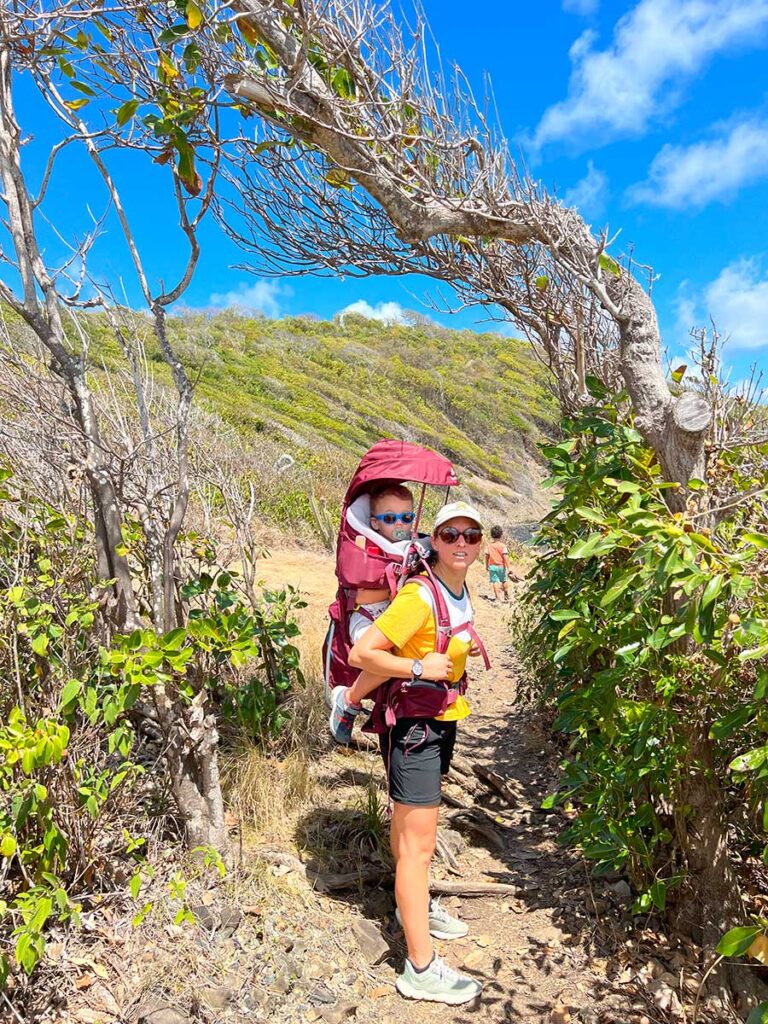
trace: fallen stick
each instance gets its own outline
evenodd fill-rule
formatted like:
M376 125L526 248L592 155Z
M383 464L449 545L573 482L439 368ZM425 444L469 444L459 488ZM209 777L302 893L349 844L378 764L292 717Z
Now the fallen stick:
M393 878L393 869L383 866L377 867L371 866L355 871L346 873L326 874L307 872L307 879L318 889L325 892L357 887L362 882L370 882Z
M507 801L513 805L517 804L520 800L520 796L504 778L498 773L481 765L475 765L474 770L475 774L502 795Z
M473 808L460 809L449 812L446 817L456 825L465 827L475 832L481 836L497 849L501 851L505 850L505 843L503 839L490 823L478 821L473 816Z
M474 775L458 771L452 767L449 770L446 776L447 780L474 794L480 785Z
M466 882L436 881L430 880L430 891L439 895L457 895L465 897L480 897L494 895L516 895L519 890L516 886L504 883L482 882Z
M443 836L438 833L435 845L436 852L445 863L450 872L457 875L461 875L461 871L455 857L449 848Z
M443 790L441 794L442 801L452 807L466 810L471 809L471 804L452 795Z

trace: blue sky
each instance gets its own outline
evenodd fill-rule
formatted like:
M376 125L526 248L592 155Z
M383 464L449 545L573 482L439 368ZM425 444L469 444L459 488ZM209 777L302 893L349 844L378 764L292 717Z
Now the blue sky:
M635 4L593 0L548 0L534 5L498 0L468 7L465 0L421 0L445 63L458 62L479 91L484 73L491 76L504 131L519 146L533 175L579 208L591 225L622 229L617 249L632 248L637 262L652 265L658 277L653 289L665 342L672 354L685 352L688 328L714 317L720 330L730 336L726 357L735 378L744 377L751 362L765 365L768 321L768 0L641 0ZM397 318L402 308L415 308L436 286L419 278L261 280L231 268L244 257L211 221L203 230L203 257L185 302L197 309L237 302L273 316L311 312L327 318L350 306L369 314ZM150 172L130 177L125 199L152 273L169 281L177 261L175 243ZM86 185L86 170L75 153L64 161L50 196L60 233L66 238L83 233L86 202L96 214L104 207ZM19 121L38 138L24 152L25 168L38 176L47 150L44 119L30 90L22 89L17 99ZM114 279L124 272L127 258L117 231L111 227L94 253L98 274ZM430 314L454 326L484 326L482 312L466 310L454 316ZM127 295L135 295L129 276L125 275Z

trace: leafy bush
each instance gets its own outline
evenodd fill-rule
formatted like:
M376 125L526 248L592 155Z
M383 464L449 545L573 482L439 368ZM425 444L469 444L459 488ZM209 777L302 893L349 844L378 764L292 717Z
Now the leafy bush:
M285 702L295 687L303 685L297 648L290 641L298 635L293 613L303 605L292 588L263 594L252 607L235 588L237 577L216 565L216 547L201 537L186 538L201 569L180 591L188 610L186 625L160 635L148 627L113 636L100 612L101 589L92 586L89 541L71 521L42 503L26 499L6 487L0 493L0 628L6 640L0 650L0 872L4 884L0 907L0 988L15 965L30 975L44 953L46 926L53 922L77 922L80 907L69 894L73 882L91 892L110 882L114 860L130 864L141 854L145 838L133 834L143 812L132 786L144 770L134 759L134 707L160 686L184 708L207 706L263 741L277 739L288 718ZM156 780L163 789L162 764L155 765Z
M600 872L625 867L640 892L635 909L665 908L668 891L680 885L689 870L696 833L694 787L708 785L728 809L742 854L767 860L768 722L763 708L768 689L768 577L765 572L768 535L752 530L748 504L713 529L700 525L703 517L690 506L688 513L670 513L664 501L660 471L641 438L614 405L587 411L580 420L564 422L566 441L543 448L552 470L551 483L563 493L537 535L539 557L526 600L538 621L522 645L530 677L541 680L541 696L553 701L557 710L556 728L567 737L567 753L560 788L546 802L564 804L572 820L563 838L579 847ZM705 489L704 481L691 481L692 489Z

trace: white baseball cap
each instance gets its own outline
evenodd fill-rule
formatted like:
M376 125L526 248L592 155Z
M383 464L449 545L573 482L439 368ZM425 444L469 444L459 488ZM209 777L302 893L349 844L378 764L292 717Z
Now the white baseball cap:
M466 502L462 501L456 501L444 505L437 514L434 524L433 531L437 531L437 529L451 519L462 517L467 518L473 521L482 529L483 525L481 517L475 508Z

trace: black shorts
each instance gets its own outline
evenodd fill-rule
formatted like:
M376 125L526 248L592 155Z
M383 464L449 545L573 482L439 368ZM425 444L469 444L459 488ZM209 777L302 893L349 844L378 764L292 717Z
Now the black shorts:
M434 806L439 804L441 799L441 776L448 772L455 744L456 734L456 722L419 718L399 718L391 731L380 736L380 748L389 777L389 791L392 800L400 804L420 806Z

